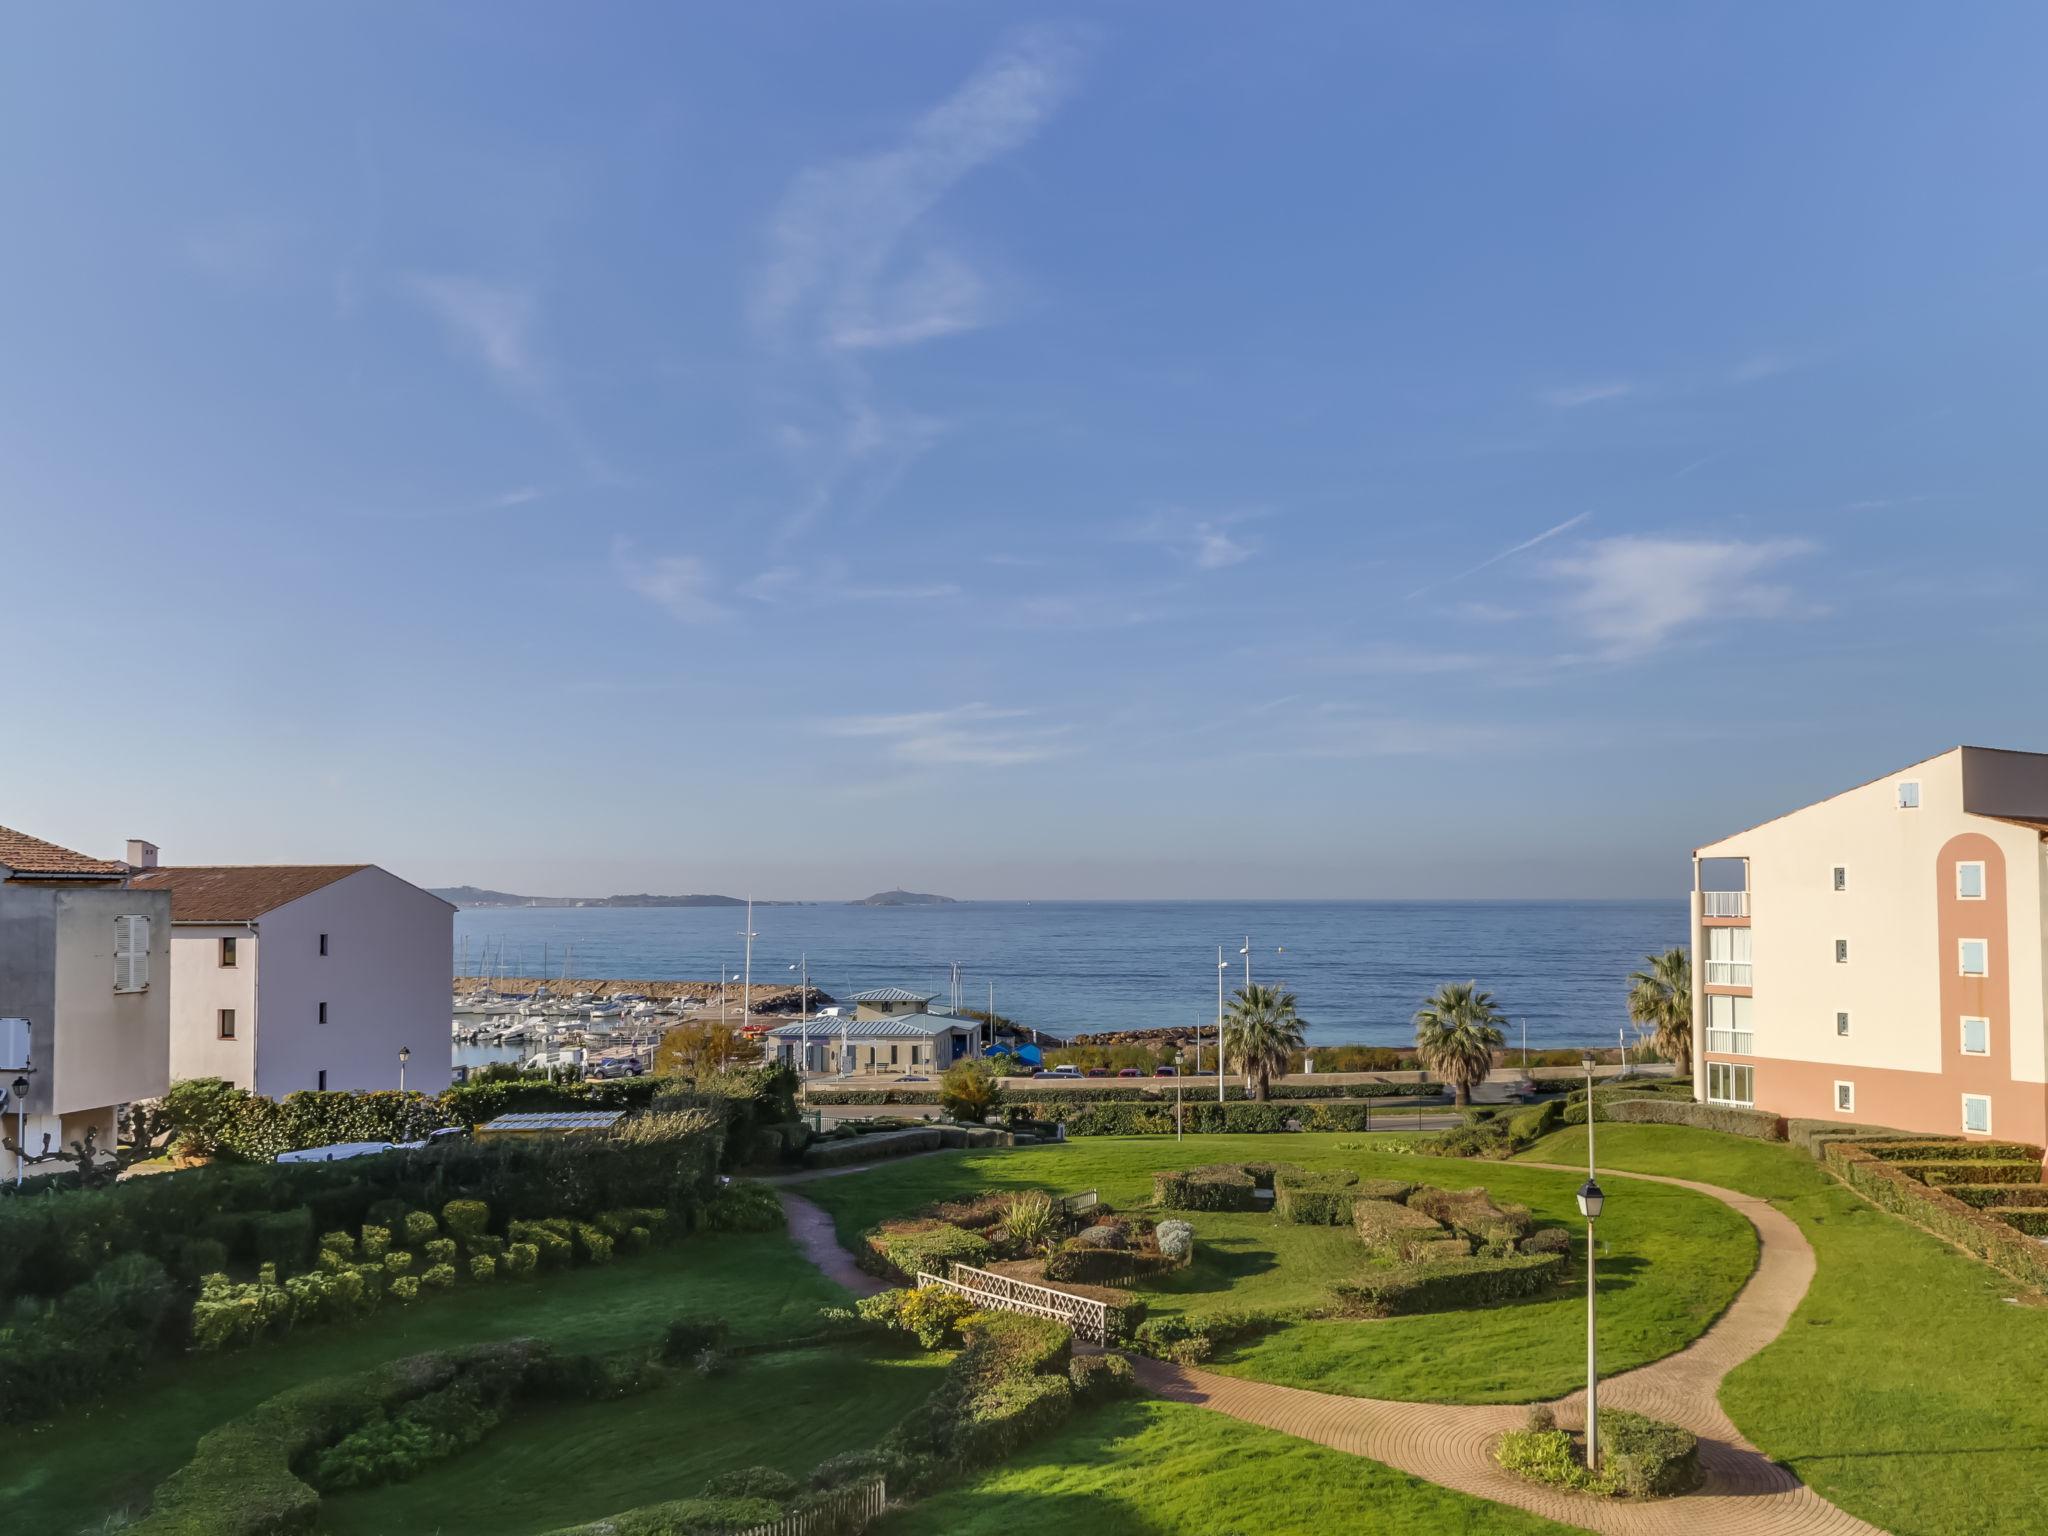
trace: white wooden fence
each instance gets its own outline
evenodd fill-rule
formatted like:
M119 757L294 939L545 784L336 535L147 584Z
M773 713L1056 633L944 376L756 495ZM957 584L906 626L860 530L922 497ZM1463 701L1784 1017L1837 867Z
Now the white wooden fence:
M950 1279L920 1272L917 1283L919 1288L943 1287L970 1296L981 1305L1048 1318L1067 1325L1082 1340L1105 1346L1109 1343L1108 1306L1103 1302L955 1262L950 1264Z
M735 1536L859 1536L887 1510L886 1479L878 1478L840 1491L821 1503L801 1512L787 1515L776 1521L747 1528Z

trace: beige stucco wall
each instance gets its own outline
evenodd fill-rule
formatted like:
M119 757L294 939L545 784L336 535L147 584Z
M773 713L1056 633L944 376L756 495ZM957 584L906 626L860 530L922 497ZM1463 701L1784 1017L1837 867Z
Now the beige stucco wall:
M73 1116L144 1098L160 1096L168 1086L169 1010L173 985L170 951L169 899L167 893L94 886L55 892L55 1018L47 1082L39 1082L30 1105L61 1116ZM147 916L151 921L150 975L146 990L125 993L114 991L117 916Z
M1956 959L1940 953L1936 892L1953 873L1938 868L1942 845L1965 832L1989 837L2005 855L2008 889L2004 953L2012 957L2009 1068L2016 1081L2048 1080L2048 1035L2044 1035L2043 864L2039 832L1964 811L1964 755L1957 750L1698 850L1700 858L1747 857L1753 934L1754 1055L1858 1068L1939 1073L1945 1029L1939 983ZM1920 781L1920 807L1899 810L1896 785L1906 778ZM2000 794L2016 799L2011 762L1998 763ZM1839 864L1847 869L1847 890L1834 891L1831 871ZM1851 1034L1836 1034L1836 1011L1851 1013ZM1838 937L1851 942L1848 964L1833 958ZM1760 1067L1758 1098L1768 1097Z
M171 965L174 981L171 1035L171 1073L173 1080L218 1076L242 1088L254 1088L254 1071L260 934L240 923L216 925L179 924L173 932ZM226 1007L236 1010L236 1038L228 1042L218 1039L218 1012ZM237 939L237 965L231 969L219 965L219 941L224 935Z

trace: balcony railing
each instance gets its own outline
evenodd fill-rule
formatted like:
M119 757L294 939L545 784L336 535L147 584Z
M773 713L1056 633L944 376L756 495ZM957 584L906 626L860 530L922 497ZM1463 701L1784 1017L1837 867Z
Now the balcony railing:
M1748 987L1752 985L1752 963L1709 959L1706 963L1705 981L1709 985Z
M1701 893L1703 916L1709 918L1747 918L1750 914L1749 891L1705 891Z
M1726 1054L1743 1055L1753 1055L1753 1033L1749 1031L1711 1030L1707 1031L1708 1051Z

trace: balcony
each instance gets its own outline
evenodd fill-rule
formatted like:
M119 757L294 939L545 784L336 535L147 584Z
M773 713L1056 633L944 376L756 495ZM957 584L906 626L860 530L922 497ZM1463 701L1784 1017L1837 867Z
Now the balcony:
M1748 918L1750 914L1750 892L1740 891L1701 891L1702 916L1709 919L1722 918Z
M1753 1055L1753 1033L1749 1031L1710 1029L1707 1033L1707 1048L1709 1052L1739 1055Z
M1750 987L1752 983L1752 963L1744 961L1708 959L1706 963L1705 984L1712 986Z

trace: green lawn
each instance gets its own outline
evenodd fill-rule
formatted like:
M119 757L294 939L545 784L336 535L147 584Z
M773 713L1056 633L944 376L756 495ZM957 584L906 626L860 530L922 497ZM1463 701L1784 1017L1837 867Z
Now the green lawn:
M1059 1432L962 1487L941 1492L877 1527L876 1536L1014 1536L1057 1531L1077 1536L1565 1536L1567 1527L1415 1479L1381 1465L1186 1405L1150 1401L1118 1404L1080 1415Z
M1986 1266L1858 1199L1798 1149L1677 1127L1603 1125L1599 1131L1600 1166L1700 1179L1768 1198L1798 1222L1819 1257L1815 1281L1782 1337L1732 1374L1722 1390L1722 1404L1746 1435L1838 1505L1899 1536L2029 1536L2041 1530L2048 1501L2048 1307L2012 1304L2018 1285ZM1566 1161L1583 1156L1583 1131L1555 1135L1526 1154L1531 1160ZM1645 1186L1609 1185L1611 1212Z
M582 1268L536 1281L461 1288L451 1296L381 1313L357 1326L320 1328L236 1353L163 1363L130 1388L32 1431L10 1431L7 1454L0 1456L0 1527L72 1536L120 1510L144 1508L155 1485L189 1458L199 1435L288 1387L325 1375L349 1372L398 1356L496 1338L540 1334L574 1350L611 1350L653 1340L671 1317L686 1311L717 1313L731 1320L739 1337L790 1337L811 1330L819 1306L844 1303L845 1296L798 1256L785 1234L703 1234L608 1266Z
M854 1244L867 1226L930 1201L986 1188L1042 1186L1061 1192L1096 1186L1112 1204L1133 1205L1149 1198L1154 1168L1273 1158L1465 1188L1483 1184L1499 1198L1529 1205L1540 1219L1576 1227L1575 1176L1494 1163L1420 1158L1388 1150L1380 1138L1332 1135L1189 1138L1185 1140L1087 1138L1056 1147L936 1156L806 1185L803 1192L832 1212L843 1242ZM1216 1368L1262 1380L1354 1395L1455 1402L1524 1401L1568 1392L1583 1377L1582 1287L1575 1255L1571 1288L1556 1299L1400 1320L1296 1323L1221 1358ZM1714 1200L1684 1190L1649 1189L1613 1204L1601 1228L1602 1352L1616 1370L1661 1357L1690 1343L1724 1309L1755 1266L1755 1231L1739 1216ZM1197 1261L1144 1293L1154 1313L1310 1307L1326 1301L1329 1286L1362 1268L1362 1250L1348 1229L1296 1227L1265 1213L1196 1213Z
M767 1464L801 1477L826 1457L866 1447L935 1388L946 1357L935 1354L873 1354L864 1347L845 1346L743 1358L727 1374L625 1399L527 1412L494 1432L480 1447L413 1481L323 1500L319 1531L334 1536L529 1536L647 1504L696 1495L711 1475L741 1467Z

